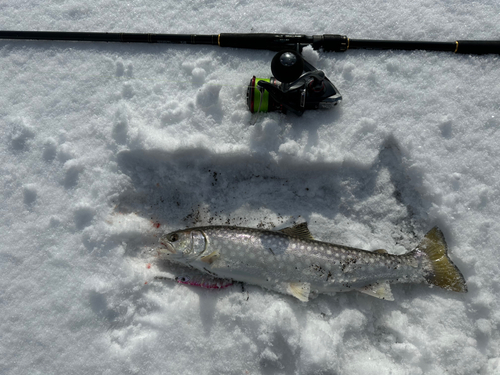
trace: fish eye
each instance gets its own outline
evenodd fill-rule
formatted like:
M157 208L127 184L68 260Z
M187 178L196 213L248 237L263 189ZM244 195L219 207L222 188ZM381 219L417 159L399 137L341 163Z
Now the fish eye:
M168 236L168 240L171 242L174 242L178 240L179 239L179 235L177 233L173 233L175 234L172 234Z

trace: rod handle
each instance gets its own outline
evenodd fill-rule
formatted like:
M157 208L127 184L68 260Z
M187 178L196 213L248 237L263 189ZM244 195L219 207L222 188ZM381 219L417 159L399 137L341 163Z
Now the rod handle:
M456 53L467 54L500 54L500 41L488 41L460 40L456 42L457 44Z

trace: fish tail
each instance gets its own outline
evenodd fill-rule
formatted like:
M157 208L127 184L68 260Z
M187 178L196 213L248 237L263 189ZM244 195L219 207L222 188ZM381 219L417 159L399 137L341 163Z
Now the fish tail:
M448 251L446 242L443 234L438 227L434 227L427 233L415 250L415 254L420 254L424 253L429 259L431 268L424 276L428 283L452 291L464 293L468 291L465 279L461 273L448 256Z

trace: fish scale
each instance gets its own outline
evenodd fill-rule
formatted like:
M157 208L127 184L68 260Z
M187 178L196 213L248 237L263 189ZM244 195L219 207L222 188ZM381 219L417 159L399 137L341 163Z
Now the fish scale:
M433 228L424 238L416 249L404 255L391 255L382 250L374 252L314 240L305 223L277 231L227 226L212 226L191 228L170 233L160 238L161 247L157 250L161 256L171 260L194 268L215 278L233 280L261 286L274 291L292 295L303 301L307 301L311 295L356 290L383 299L393 300L390 283L417 283L424 282L463 293L467 290L464 278L448 257L444 237L439 229Z

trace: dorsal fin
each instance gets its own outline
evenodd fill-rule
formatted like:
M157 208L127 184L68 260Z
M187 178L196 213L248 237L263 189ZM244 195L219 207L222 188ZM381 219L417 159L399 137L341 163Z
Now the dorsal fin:
M374 253L383 254L388 254L388 252L384 249L378 249L373 251Z
M304 222L291 227L284 228L280 230L279 231L290 236L301 238L301 239L314 240L314 239L307 226L307 222Z

